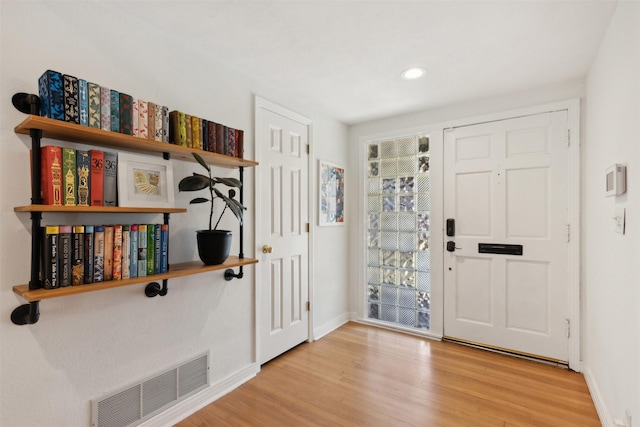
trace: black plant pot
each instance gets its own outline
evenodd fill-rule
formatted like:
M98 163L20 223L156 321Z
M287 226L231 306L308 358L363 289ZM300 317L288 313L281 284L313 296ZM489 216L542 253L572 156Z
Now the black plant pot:
M205 265L215 265L222 264L229 256L232 238L232 234L231 231L225 230L197 230L197 238L199 257Z

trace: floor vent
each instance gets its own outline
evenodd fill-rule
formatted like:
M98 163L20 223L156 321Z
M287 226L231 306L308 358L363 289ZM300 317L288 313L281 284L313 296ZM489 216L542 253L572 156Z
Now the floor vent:
M209 362L207 353L192 360L135 384L129 386L92 401L92 427L127 427L136 426L173 405L207 387L209 383L208 378Z

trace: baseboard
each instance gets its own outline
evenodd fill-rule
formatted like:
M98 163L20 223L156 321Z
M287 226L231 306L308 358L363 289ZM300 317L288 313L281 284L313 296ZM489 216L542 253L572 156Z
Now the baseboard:
M142 427L168 427L172 426L233 390L256 376L260 369L258 363L253 363L219 381L208 388L181 402L152 418L141 424Z
M603 427L614 427L615 425L614 420L607 409L602 396L589 366L583 363L582 368L583 374L600 420Z
M317 340L337 329L341 326L348 322L350 317L348 313L345 313L325 323L319 327L314 329L314 340Z

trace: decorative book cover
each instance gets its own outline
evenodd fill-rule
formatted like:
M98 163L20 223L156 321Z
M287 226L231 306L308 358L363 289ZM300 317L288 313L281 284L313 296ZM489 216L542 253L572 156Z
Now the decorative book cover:
M169 232L169 228L168 224L161 224L161 254L160 273L164 273L168 271L168 262Z
M79 119L80 125L88 126L88 84L86 80L82 79L78 79L78 88L79 110Z
M76 286L84 284L84 265L85 267L84 259L85 251L84 247L85 239L85 227L81 225L73 226L72 235L72 286Z
M130 240L131 244L130 251L130 277L134 278L138 277L138 237L139 233L137 224L132 224L130 227Z
M86 225L84 228L84 283L89 284L93 283L94 279L94 226L90 225Z
M148 139L153 140L155 140L155 116L156 104L152 102L148 102L147 104L148 114Z
M122 261L123 233L123 229L122 225L114 225L113 228L113 280L121 280L123 275L122 268L123 266Z
M162 142L163 128L162 106L155 104L154 121L155 121L154 128L155 132L154 137L155 141Z
M39 79L39 95L41 99L41 116L47 117L58 120L64 120L65 115L64 100L63 78L61 73L47 69Z
M142 100L138 100L139 121L138 124L138 136L141 138L148 139L149 134L148 115L148 106L147 101Z
M72 235L72 226L59 226L59 263L60 287L71 286L72 282L72 241L71 243Z
M77 177L76 184L77 206L89 206L90 198L89 200L90 186L90 156L88 151L80 150L76 150L76 175Z
M104 151L104 173L103 188L104 206L117 206L117 157L117 153Z
M187 140L186 119L186 114L182 112L178 112L179 116L179 134L180 138L179 141L179 145L187 147Z
M169 112L169 142L176 145L180 145L180 129L179 112L176 110Z
M105 243L104 239L105 237L104 226L94 226L94 273L93 282L95 283L104 282L104 259Z
M103 187L104 181L104 152L100 150L89 150L90 160L90 206L104 206L104 191Z
M58 268L58 250L59 226L46 226L44 230L43 255L43 285L45 289L54 289L60 287Z
M119 93L119 104L120 126L120 133L128 135L133 135L133 101L132 96L124 93Z
M130 256L131 250L130 229L130 225L122 225L122 236L121 259L121 273L122 279L130 279L130 271L131 261Z
M100 117L101 129L109 131L111 130L111 89L104 87L100 87Z
M108 281L113 280L113 265L114 243L114 226L104 226L104 268L103 272L104 276L104 281Z
M71 123L80 124L79 113L79 99L78 78L65 74L63 75L64 95L65 116L64 120Z
M132 106L133 111L132 112L132 135L138 137L139 135L139 102L137 99L133 99Z
M216 124L216 153L220 154L224 154L224 131L225 127L224 126L220 124Z
M147 275L153 275L155 270L154 271L155 255L155 227L152 223L147 226L147 262L146 271Z
M203 150L205 151L209 151L209 143L208 139L209 135L208 130L209 123L206 119L202 119L201 123L202 125L202 130L201 134Z
M209 122L208 129L209 150L208 151L216 153L216 132L217 124L214 122Z
M161 270L161 224L155 224L154 245L154 274L159 274Z
M62 151L61 147L55 146L45 146L41 148L41 189L42 203L46 205L55 205L59 206L63 204L62 169Z
M65 206L77 206L76 187L76 151L73 149L64 147L66 148L62 148L63 163L63 167L62 171L63 175L63 183L64 193L63 202Z
M88 126L95 128L101 128L101 108L100 87L99 85L91 82L87 82L88 92Z
M234 157L236 157L236 142L235 140L236 130L232 128L228 128L228 150L227 155Z
M113 132L120 132L120 119L119 115L120 107L120 101L119 92L115 90L110 90L110 112L111 116L110 121L110 130Z
M138 227L138 269L137 273L138 277L142 277L147 275L147 224L139 224Z
M229 151L229 129L227 126L223 126L223 152L220 154L228 155Z
M186 139L186 146L190 148L193 148L193 143L192 124L193 124L192 120L192 116L185 114Z
M169 130L170 126L169 125L169 110L167 106L162 106L162 142L167 143L169 143Z
M192 131L191 135L192 147L196 149L200 149L200 141L199 122L199 118L194 116L191 116L191 131Z
M236 130L237 134L236 135L237 157L242 158L244 158L244 131L242 130Z

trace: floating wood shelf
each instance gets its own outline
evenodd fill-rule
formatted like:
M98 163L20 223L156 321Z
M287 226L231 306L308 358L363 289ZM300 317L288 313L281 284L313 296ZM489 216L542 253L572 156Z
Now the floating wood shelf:
M124 207L102 206L65 206L43 205L28 205L26 206L22 206L14 207L14 212L52 212L75 213L183 213L187 212L187 208L159 208L137 207Z

